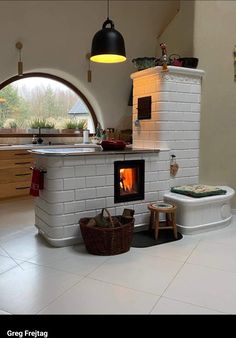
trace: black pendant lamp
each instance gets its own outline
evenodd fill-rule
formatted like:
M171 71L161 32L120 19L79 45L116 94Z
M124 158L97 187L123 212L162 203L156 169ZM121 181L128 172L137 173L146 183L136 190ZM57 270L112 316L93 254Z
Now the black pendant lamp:
M94 62L105 63L113 63L124 62L126 59L125 46L123 36L116 30L115 30L113 21L109 19L109 0L107 2L107 20L103 24L102 29L97 32L93 37L92 44L90 60Z

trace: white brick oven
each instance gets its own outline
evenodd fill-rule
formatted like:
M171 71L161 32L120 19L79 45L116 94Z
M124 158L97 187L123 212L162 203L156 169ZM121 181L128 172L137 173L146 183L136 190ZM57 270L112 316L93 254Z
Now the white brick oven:
M200 127L201 91L201 81L205 71L194 69L170 66L167 72L162 72L162 67L156 67L134 73L130 76L133 80L133 148L169 150L170 154L174 154L179 165L179 170L175 178L170 178L170 185L173 186L184 184L191 184L198 183L199 169L199 149ZM151 119L137 120L137 106L138 98L151 96Z
M160 66L132 74L134 90L133 104L133 149L115 152L106 152L99 150L92 152L80 152L72 154L61 153L57 150L54 154L52 148L50 154L38 149L34 151L37 166L46 169L44 190L40 190L40 196L35 199L35 224L41 234L54 246L61 246L73 244L82 241L78 222L81 217L93 217L105 207L114 215L121 214L125 206L135 210L135 226L147 225L149 221L148 203L163 199L163 194L169 191L170 186L188 183L198 183L199 152L200 112L201 88L201 78L205 72L199 70L176 67L170 67L168 72L162 72ZM115 203L114 198L114 161L140 160L145 159L145 174L144 199L129 202ZM138 99L151 95L151 118L138 120L137 105ZM175 154L179 166L179 170L175 178L170 177L170 154Z

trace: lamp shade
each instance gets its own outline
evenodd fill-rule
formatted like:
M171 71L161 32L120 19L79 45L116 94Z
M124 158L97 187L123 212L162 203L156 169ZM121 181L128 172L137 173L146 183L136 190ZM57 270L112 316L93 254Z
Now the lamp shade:
M116 29L115 31L113 20L107 19L103 24L102 29L97 32L94 36L92 42L91 55L90 60L95 62L106 63L115 63L122 62L126 60L125 45L123 37ZM111 25L108 29L107 25Z

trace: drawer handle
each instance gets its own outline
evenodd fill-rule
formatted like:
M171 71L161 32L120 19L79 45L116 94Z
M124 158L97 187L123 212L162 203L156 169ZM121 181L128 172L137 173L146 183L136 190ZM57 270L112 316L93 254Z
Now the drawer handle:
M29 189L31 187L28 186L26 187L16 187L16 191L17 190Z
M16 162L15 165L26 164L31 164L31 162Z
M15 174L15 176L27 176L32 175L30 173L27 173L23 174Z
M26 156L26 155L30 156L29 153L14 153L15 156L23 156L21 155Z

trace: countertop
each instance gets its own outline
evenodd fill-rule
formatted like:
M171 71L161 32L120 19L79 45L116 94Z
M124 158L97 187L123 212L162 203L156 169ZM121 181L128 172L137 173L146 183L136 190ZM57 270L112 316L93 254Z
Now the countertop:
M33 149L30 151L33 155L40 156L68 156L99 155L107 155L128 154L134 154L153 153L157 153L161 150L157 149L136 149L138 148L133 149L132 147L127 147L123 150L114 150L104 151L101 147L97 148L87 147L79 147L69 148L66 146L58 148L52 147L49 149L41 149L43 148L37 149Z
M85 148L89 147L90 148L96 148L100 149L101 148L100 145L92 144L84 144L80 143L82 144L63 144L47 145L41 144L43 145L35 144L26 144L14 145L0 144L0 151L3 150L13 150L30 149L28 150L35 149L49 149L56 148L54 149L61 148L81 148L81 147Z

